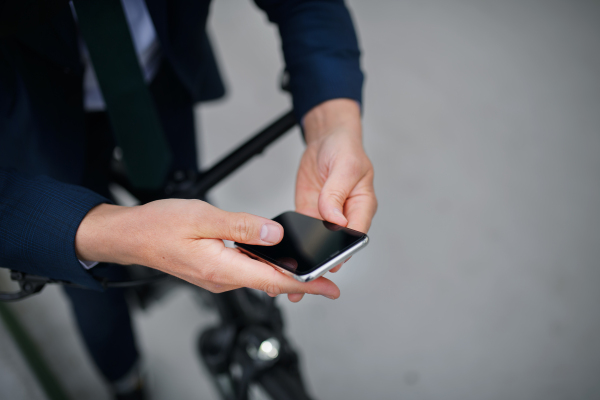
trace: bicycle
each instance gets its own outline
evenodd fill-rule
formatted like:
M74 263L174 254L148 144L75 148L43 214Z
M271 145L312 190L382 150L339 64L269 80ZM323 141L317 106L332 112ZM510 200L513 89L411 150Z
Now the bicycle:
M221 322L216 326L208 328L198 336L197 352L223 400L247 400L252 395L268 396L275 400L310 400L300 372L298 355L284 335L284 325L280 310L276 307L275 300L265 293L247 288L216 294L194 286L204 303L217 310ZM112 181L143 203L166 198L204 199L209 190L296 125L296 121L292 111L288 111L205 171L176 174L160 191L145 191L136 189L129 183L121 163L115 159L112 166ZM68 285L74 284L13 271L10 278L19 284L20 292L0 293L0 301L16 301L40 292L46 284L53 283ZM164 273L140 269L132 272L136 279L114 282L98 279L104 287L147 288L177 280ZM146 307L156 293L156 289L138 290L136 296L142 308Z

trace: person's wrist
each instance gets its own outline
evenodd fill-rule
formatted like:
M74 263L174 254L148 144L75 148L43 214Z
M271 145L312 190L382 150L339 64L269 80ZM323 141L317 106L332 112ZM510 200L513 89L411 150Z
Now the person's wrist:
M303 119L303 123L306 141L308 145L315 143L332 134L341 130L350 137L357 140L362 141L362 135L360 109L359 105L355 100L349 99L341 98L326 101L314 107L306 113Z
M80 224L75 237L75 251L79 260L86 261L108 262L122 264L135 264L140 263L135 244L134 233L131 228L131 214L135 212L134 208L105 204L100 204L89 211Z

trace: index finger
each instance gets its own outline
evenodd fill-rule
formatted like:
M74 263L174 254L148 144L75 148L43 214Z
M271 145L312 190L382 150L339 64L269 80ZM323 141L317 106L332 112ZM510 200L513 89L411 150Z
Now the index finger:
M344 208L344 213L348 221L347 227L364 233L368 232L373 218L377 210L378 204L374 193L370 192L353 196L347 199Z
M300 282L278 271L274 268L267 264L253 259L233 249L225 249L230 250L228 263L233 267L229 270L229 282L234 285L247 287L274 294L293 293L302 293L322 295L331 299L339 298L340 290L332 281L322 277L310 282Z

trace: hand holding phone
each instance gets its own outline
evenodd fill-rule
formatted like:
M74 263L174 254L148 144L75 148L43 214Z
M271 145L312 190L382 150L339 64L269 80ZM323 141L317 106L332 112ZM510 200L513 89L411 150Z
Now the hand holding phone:
M266 263L301 282L311 281L321 276L331 269L345 261L358 251L366 246L369 240L366 234L325 221L290 211L282 214L273 219L284 227L284 236L280 243L270 246L251 245L235 242L235 246L243 252L251 257Z

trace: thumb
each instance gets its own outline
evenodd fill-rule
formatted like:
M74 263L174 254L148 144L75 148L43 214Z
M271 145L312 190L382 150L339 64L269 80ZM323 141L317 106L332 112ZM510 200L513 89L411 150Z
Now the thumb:
M229 240L241 243L260 245L273 245L279 243L283 237L283 227L276 222L265 218L242 212L229 212L213 207L213 210L203 224L201 236L205 238L209 238Z
M347 169L338 167L332 169L325 183L319 196L318 204L319 212L324 219L330 222L343 226L347 226L348 222L347 218L343 215L344 205L349 195L359 179Z

